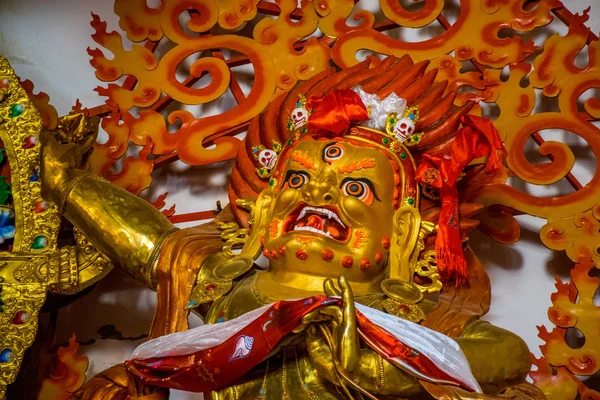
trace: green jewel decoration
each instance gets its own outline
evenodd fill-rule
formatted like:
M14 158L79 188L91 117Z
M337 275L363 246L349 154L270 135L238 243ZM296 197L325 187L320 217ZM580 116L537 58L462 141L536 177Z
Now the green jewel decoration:
M11 189L11 185L5 181L8 179L4 176L0 176L0 205L6 205L10 203L10 198L12 194ZM4 152L0 152L1 155Z
M25 107L21 104L16 104L12 106L11 105L9 117L12 118L14 118L19 116L24 113Z
M48 244L48 239L44 236L37 236L34 240L34 241L32 245L32 249L37 250L39 250L45 248Z
M301 132L304 133L308 132L307 131L307 128L305 127L303 128L302 128Z
M404 151L403 153L400 154L401 159L404 159L402 160L406 159L407 155Z
M412 197L410 197L407 199L407 203L412 206L413 204L414 206L415 201L416 200Z
M383 138L383 140L382 140L384 144L388 144L389 143L389 139L387 138Z

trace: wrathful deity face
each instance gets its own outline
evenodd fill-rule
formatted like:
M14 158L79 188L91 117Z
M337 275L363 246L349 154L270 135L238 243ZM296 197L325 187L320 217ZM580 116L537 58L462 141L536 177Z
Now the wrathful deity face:
M263 253L270 261L270 271L292 281L297 274L336 278L343 273L350 282L358 283L357 289L372 290L383 278L392 236L394 215L394 193L398 178L388 157L381 151L360 142L337 139L307 139L301 141L289 152L279 180L263 241Z

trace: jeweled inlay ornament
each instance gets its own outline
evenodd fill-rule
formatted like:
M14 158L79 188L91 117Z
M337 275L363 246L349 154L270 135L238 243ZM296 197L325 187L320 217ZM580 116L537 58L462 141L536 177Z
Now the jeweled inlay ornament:
M10 118L14 118L20 116L25 110L25 109L24 105L20 104L16 104L12 106L11 105L9 116Z
M30 149L36 146L39 142L39 137L36 135L29 135L24 139L23 148L28 149Z
M27 323L31 318L30 314L28 312L24 311L18 311L15 315L12 322L16 325L21 325Z
M36 167L32 175L30 176L29 181L32 182L38 182L39 180L39 168Z
M0 353L0 363L8 363L13 361L14 359L14 353L11 349L5 348Z
M45 248L48 244L48 239L44 236L40 235L40 236L35 237L34 241L32 245L32 249L37 250L39 250Z
M33 209L34 213L39 213L43 212L47 210L49 205L48 202L43 199L40 199L35 202L34 207Z

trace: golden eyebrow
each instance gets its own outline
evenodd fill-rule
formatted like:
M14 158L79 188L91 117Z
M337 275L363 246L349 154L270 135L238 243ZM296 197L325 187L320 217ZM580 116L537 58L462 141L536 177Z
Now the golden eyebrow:
M317 165L315 161L309 156L306 153L299 150L294 150L291 155L291 159L306 168L317 171Z
M376 160L373 158L367 158L355 161L354 161L344 165L338 168L338 173L351 173L351 172L367 168L374 168L376 165Z

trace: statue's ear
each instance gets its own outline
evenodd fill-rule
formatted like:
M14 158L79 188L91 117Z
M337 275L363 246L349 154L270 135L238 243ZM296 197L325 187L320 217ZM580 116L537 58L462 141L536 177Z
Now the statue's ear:
M393 231L389 257L389 279L400 279L406 282L411 282L413 272L410 265L411 257L417 244L421 222L421 217L418 209L408 206L403 206L398 209L394 215Z
M250 233L248 239L243 248L241 254L249 256L255 259L259 258L262 247L260 240L266 231L266 225L272 218L272 212L275 195L274 191L270 188L267 188L260 193L254 206L252 217L252 224L250 228Z

